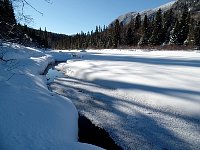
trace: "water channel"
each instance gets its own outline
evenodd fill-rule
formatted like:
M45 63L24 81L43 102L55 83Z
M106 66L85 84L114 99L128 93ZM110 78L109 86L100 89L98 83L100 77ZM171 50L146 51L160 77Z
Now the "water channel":
M94 125L89 119L84 116L80 114L79 115L78 124L79 130L78 134L79 138L79 142L81 142L91 144L104 148L108 150L122 150L120 149L122 148L115 144L115 143L109 135L105 130ZM46 76L47 80L47 84L50 91L52 91L51 86L50 86L54 81L57 78L68 78L62 72L55 69L55 66L62 62L55 62L57 63L48 66L44 73Z

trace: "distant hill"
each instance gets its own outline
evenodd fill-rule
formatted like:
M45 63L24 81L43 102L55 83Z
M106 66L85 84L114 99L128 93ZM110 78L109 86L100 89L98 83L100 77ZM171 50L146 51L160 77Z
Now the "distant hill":
M126 25L130 23L131 21L131 20L135 19L138 13L140 13L142 20L146 14L148 17L149 18L153 18L156 14L156 12L160 9L162 9L163 12L165 12L170 9L171 9L173 5L174 5L176 1L171 1L173 2L170 2L166 4L165 4L153 9L149 9L144 11L138 12L130 12L120 16L116 19L120 20L118 21L124 25ZM112 21L112 23L111 24L115 22L116 21Z
M110 23L112 24L114 23L116 19L118 19L121 24L126 25L130 23L131 21L131 20L135 19L138 13L140 14L142 19L143 19L146 14L150 20L152 18L156 15L156 12L160 9L161 9L163 13L171 9L178 15L181 15L182 11L183 11L184 7L188 7L188 8L191 13L192 17L200 19L200 0L176 0L171 2L170 2L153 9L150 9L139 12L135 12L135 11L124 14L120 16L113 21Z

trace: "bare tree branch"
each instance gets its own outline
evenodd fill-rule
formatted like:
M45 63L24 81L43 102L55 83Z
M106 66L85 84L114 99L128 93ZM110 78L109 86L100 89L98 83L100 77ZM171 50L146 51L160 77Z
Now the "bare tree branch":
M25 0L22 0L23 6L23 10L25 5L26 4L36 11L37 12L41 14L42 15L44 14L42 12L38 10L33 6Z
M39 10L35 7L29 2L26 0L12 0L12 2L16 3L16 4L18 8L20 4L21 5L19 9L20 9L19 18L20 18L19 21L22 20L24 20L24 22L29 23L33 20L29 15L25 15L24 11L25 7L25 6L29 6L31 9L35 10L35 11L43 16L45 14L41 13L43 12ZM42 0L50 4L52 4L51 0Z

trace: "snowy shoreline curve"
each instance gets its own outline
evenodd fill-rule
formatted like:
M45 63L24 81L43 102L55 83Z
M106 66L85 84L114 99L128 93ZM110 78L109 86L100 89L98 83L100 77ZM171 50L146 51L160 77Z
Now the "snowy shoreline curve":
M92 145L77 142L78 137L78 113L73 103L68 99L53 93L48 90L45 76L41 75L44 71L48 64L52 63L57 59L65 59L63 55L58 53L54 54L48 54L42 50L22 46L15 44L3 44L0 52L4 52L4 60L13 60L5 62L0 60L0 133L0 150L20 150L24 149L33 150L65 150L66 148L71 150L78 149L84 150L93 149L102 149Z

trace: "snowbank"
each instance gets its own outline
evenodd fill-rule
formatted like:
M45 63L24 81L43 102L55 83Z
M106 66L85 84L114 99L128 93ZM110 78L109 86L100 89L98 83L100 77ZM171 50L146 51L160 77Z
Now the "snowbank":
M0 61L0 149L3 150L48 150L85 149L100 149L100 148L86 144L77 143L78 125L78 113L73 103L69 99L55 94L49 91L46 85L46 80L45 76L41 75L44 71L48 64L53 63L56 59L57 61L64 60L63 55L59 55L58 53L46 54L45 52L31 48L22 47L18 45L14 45L5 44L1 50L5 52L4 60L11 60L7 62Z

